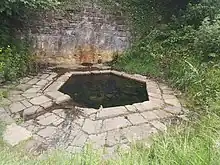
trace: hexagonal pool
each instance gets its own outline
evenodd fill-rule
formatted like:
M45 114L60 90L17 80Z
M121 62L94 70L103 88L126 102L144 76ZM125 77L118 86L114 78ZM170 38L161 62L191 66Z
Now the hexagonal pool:
M84 75L86 74L78 75L73 74L59 90L61 92L70 96L76 102L86 107L93 108L99 108L100 106L107 107L112 107L131 104L140 102L149 101L148 96L146 88L146 83L141 82L121 76L110 73L103 74L92 74Z

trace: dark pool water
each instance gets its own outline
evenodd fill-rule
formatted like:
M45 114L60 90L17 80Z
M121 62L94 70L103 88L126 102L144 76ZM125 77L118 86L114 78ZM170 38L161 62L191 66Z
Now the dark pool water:
M146 84L142 83L122 77L117 76L112 74L94 74L89 75L72 75L69 79L59 90L61 92L67 94L73 98L75 102L76 102L86 107L93 108L98 108L102 105L104 107L109 107L116 106L127 105L139 102L148 101L148 95L146 91Z

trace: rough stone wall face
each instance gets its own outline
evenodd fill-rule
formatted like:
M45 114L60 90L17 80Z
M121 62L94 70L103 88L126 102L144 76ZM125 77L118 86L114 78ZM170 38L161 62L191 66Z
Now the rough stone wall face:
M37 55L42 59L47 62L61 64L90 63L94 63L111 61L115 53L119 53L129 47L129 39L130 35L128 27L125 22L126 18L119 13L115 14L109 14L96 4L90 2L77 10L68 10L61 12L49 12L44 15L41 21L40 21L35 25L31 28L31 35L33 39L34 43L34 50Z

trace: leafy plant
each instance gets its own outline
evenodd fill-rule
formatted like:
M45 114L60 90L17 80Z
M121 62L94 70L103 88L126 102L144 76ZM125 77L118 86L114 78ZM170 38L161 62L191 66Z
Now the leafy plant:
M114 66L127 71L135 71L144 74L156 76L160 76L162 78L167 80L173 86L178 88L187 94L186 98L189 102L189 106L195 107L199 107L200 110L206 110L219 99L220 87L220 81L219 76L220 70L219 66L220 58L220 48L219 50L220 42L220 21L219 16L220 12L214 3L204 2L189 4L186 8L182 8L178 14L173 17L174 19L168 23L164 23L152 30L146 35L141 29L136 31L141 36L142 40L137 41L129 51L123 56L118 59ZM143 21L141 25L148 26L148 22ZM139 17L147 17L147 15L139 15ZM142 20L143 18L138 19Z

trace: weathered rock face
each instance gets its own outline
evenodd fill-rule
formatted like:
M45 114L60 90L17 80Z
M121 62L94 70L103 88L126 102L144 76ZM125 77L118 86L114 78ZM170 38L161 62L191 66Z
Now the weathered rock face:
M64 11L53 12L49 12L44 15L41 21L40 21L31 28L31 35L33 39L34 43L34 51L39 57L45 61L53 63L64 64L87 63L94 63L111 61L115 53L119 53L129 47L129 40L130 34L128 28L125 23L126 19L121 13L113 14L109 14L101 6L94 2L89 2L92 0L84 0L87 2L80 8L76 9L72 9L70 7Z

